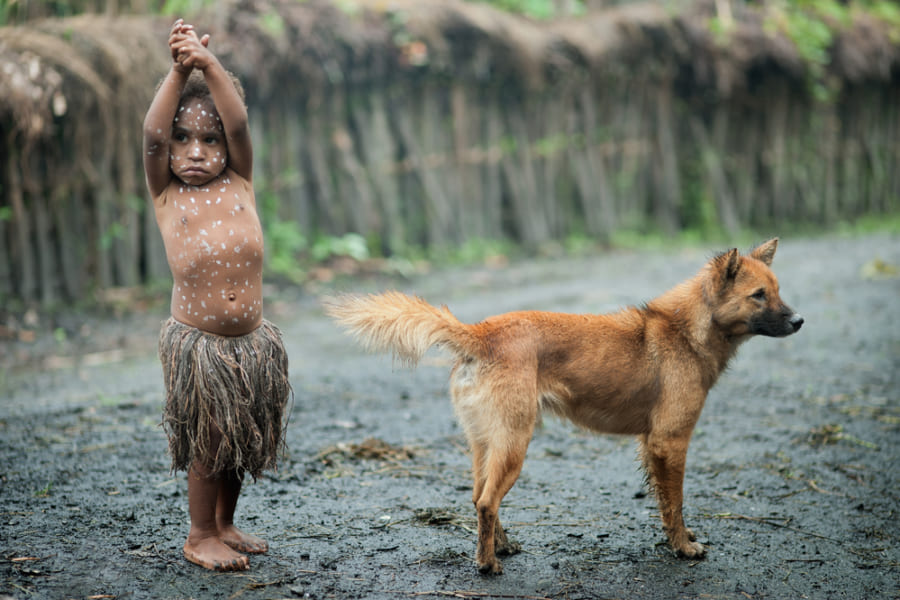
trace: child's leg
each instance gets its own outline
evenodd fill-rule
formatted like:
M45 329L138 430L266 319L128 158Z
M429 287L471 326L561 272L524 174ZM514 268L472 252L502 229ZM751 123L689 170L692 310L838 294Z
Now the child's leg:
M225 544L238 551L257 554L267 552L268 546L266 541L258 537L246 533L234 526L233 521L235 511L242 484L242 474L233 471L222 475L216 509L216 522L220 538Z
M223 479L219 477L212 477L208 468L197 460L188 471L188 496L191 527L183 549L184 555L188 560L208 569L222 571L245 570L249 568L249 558L236 552L221 540L216 520L216 509L219 496L223 487Z

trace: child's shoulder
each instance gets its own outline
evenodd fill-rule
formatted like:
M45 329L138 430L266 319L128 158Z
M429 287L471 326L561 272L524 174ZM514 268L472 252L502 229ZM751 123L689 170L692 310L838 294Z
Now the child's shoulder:
M229 167L225 167L227 168L214 180L205 186L215 193L224 193L235 194L245 199L255 203L252 183Z
M252 183L232 169L230 166L226 166L226 167L216 180L226 185L244 187L253 189L251 184Z

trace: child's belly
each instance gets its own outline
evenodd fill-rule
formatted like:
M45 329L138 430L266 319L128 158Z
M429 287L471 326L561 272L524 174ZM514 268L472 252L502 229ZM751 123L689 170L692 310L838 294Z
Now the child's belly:
M262 318L262 274L263 252L262 236L255 218L247 227L212 227L200 228L180 241L169 255L169 261L174 280L171 308L172 316L183 323L220 335L243 335L257 328Z

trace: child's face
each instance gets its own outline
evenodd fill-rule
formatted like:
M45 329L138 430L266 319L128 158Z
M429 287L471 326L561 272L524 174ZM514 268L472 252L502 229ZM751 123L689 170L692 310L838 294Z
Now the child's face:
M214 104L211 98L187 98L180 105L173 123L172 134L170 145L170 167L175 176L189 185L198 186L209 182L225 170L227 159L227 148L223 128Z

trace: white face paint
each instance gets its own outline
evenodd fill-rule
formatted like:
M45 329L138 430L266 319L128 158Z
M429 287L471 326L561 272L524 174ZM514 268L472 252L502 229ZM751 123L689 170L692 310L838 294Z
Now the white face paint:
M219 176L224 170L227 164L227 144L222 125L211 98L188 98L179 110L179 116L174 119L170 144L170 167L175 176L190 186L201 186Z

